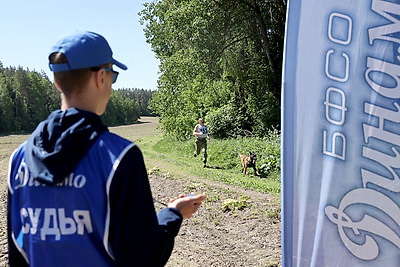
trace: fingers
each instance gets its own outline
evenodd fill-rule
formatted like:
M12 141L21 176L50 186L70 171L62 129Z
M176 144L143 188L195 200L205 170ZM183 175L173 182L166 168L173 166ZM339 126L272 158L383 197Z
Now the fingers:
M198 196L185 197L185 203L183 203L184 205L180 210L184 219L188 219L188 218L192 217L193 214L196 213L205 197L204 195L196 195Z
M185 195L183 194L179 194L181 195L177 195L179 196L175 198L171 198L169 201L169 203L171 203L175 201L176 199L185 197Z
M183 195L181 195L173 201L168 204L169 207L176 208L180 211L184 219L190 218L198 209L203 201L205 200L206 196L203 194L199 195L193 195L180 197Z

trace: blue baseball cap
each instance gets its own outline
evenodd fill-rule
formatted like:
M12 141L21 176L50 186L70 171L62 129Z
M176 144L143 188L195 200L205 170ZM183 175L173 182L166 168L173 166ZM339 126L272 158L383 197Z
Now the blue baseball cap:
M57 52L63 53L68 61L67 63L53 64L49 63L49 67L51 71L56 72L68 71L78 69L96 67L105 64L110 63L114 64L123 70L127 70L127 66L112 58L112 51L108 43L104 37L96 33L87 31L76 31L62 37L51 49L50 54Z

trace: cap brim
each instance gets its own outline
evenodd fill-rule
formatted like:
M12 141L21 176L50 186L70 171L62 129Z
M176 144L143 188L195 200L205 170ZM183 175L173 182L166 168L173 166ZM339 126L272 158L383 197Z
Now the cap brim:
M128 68L126 65L114 59L113 58L113 62L112 63L118 67L123 70L127 70Z

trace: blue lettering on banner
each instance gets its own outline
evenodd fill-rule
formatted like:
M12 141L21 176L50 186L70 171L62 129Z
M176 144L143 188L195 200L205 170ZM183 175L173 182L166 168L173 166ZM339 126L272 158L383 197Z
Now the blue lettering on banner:
M325 118L330 124L338 126L343 126L345 122L347 109L346 104L346 95L342 89L345 83L349 80L350 58L349 56L343 48L351 43L353 22L350 16L336 12L330 13L328 24L328 39L334 44L341 46L342 50L330 49L326 52L325 59L325 74L328 79L333 82L338 83L337 87L329 87L326 91L324 104L325 106ZM323 154L332 157L345 161L346 157L346 149L347 139L345 134L341 130L328 133L328 129L323 129ZM332 70L333 66L342 66L334 71Z
M348 251L358 258L364 260L373 260L379 256L382 242L389 242L400 249L400 238L399 234L400 220L400 208L393 197L395 193L400 193L400 178L396 170L400 168L400 132L396 131L400 125L400 106L397 102L400 97L400 59L399 55L400 33L400 4L379 0L372 0L371 10L385 19L386 23L382 25L376 25L368 29L369 45L373 46L388 42L396 48L391 58L393 62L375 55L366 56L364 78L367 88L371 88L371 94L376 94L375 99L379 100L379 104L365 101L363 107L363 111L368 117L368 121L362 122L363 144L361 151L362 158L371 163L366 167L360 167L362 187L347 192L341 199L337 207L328 204L325 208L325 213L328 219L336 225L341 240ZM339 88L328 88L325 101L326 111L325 116L328 122L339 127L345 123L346 103L346 94ZM329 19L329 41L345 46L351 43L351 31L352 19L347 15L333 12ZM338 132L328 135L324 129L324 154L342 160L346 160L346 137L344 133ZM346 70L351 58L343 52L336 55L343 57L343 73L331 74L328 62L334 61L335 50L331 49L327 51L325 71L328 78L339 83L343 82L347 76ZM339 36L335 30L335 23L340 23L347 26L347 34ZM350 206L354 208L360 207L357 216L351 216L347 210ZM340 143L342 149L333 147L338 139L342 139ZM332 144L330 152L325 146L329 139ZM369 208L374 209L375 212L370 212Z

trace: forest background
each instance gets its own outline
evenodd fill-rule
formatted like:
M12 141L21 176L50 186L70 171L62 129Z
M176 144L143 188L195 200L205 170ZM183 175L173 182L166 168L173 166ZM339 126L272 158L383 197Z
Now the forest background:
M120 88L114 90L106 111L102 119L105 124L111 126L135 123L140 116L159 115L161 128L167 137L182 141L190 139L194 124L199 117L204 117L213 137L221 140L226 139L252 138L251 142L242 140L238 143L250 144L241 150L257 150L263 167L279 169L279 146L270 152L263 144L273 136L279 145L281 74L285 26L286 0L160 0L143 3L144 9L139 13L146 38L156 56L160 61L158 87L156 91L133 88ZM60 96L49 77L43 72L31 71L20 66L3 67L0 60L0 133L16 133L31 132L37 124L48 116L51 111L59 108ZM234 156L230 154L226 158Z
M31 71L22 67L4 67L0 61L0 133L25 133L33 130L39 122L43 120L53 111L60 108L61 101L59 93L53 84L44 72ZM155 91L133 88L123 88L114 91L112 95L106 111L102 119L105 124L110 126L117 125L130 124L136 122L140 116L155 115L148 109L148 103Z

